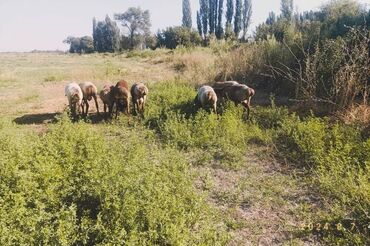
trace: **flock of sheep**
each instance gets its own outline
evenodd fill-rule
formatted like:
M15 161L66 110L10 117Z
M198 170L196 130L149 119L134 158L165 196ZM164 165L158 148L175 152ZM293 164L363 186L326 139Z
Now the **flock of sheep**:
M94 100L98 114L100 115L97 97L99 96L104 105L104 112L107 113L107 107L109 116L112 117L114 105L116 105L115 110L115 117L117 118L119 110L124 112L129 116L131 111L130 103L132 102L134 114L138 113L143 116L145 105L149 91L145 84L140 82L132 85L131 90L126 80L121 80L115 85L104 85L102 90L98 93L97 87L92 82L85 82L78 84L74 82L69 83L65 88L65 94L68 99L69 105L72 115L76 116L78 110L83 116L87 116L89 108L89 101ZM224 82L217 82L212 86L204 85L199 88L195 100L195 104L204 108L211 108L217 114L217 103L218 99L229 99L237 105L239 104L243 105L247 112L247 117L249 117L251 97L256 93L252 88L234 81L228 81Z

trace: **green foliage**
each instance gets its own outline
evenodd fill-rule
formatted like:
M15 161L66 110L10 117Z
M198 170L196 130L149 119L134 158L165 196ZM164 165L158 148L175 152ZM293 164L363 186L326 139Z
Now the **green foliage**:
M191 10L190 1L188 0L183 0L182 3L182 14L183 12L182 21L182 25L183 27L192 28L192 23Z
M280 149L287 151L286 155L298 162L303 166L309 165L312 175L312 183L317 186L317 190L324 198L329 205L320 219L335 224L340 223L348 227L352 221L357 227L350 231L345 232L335 231L326 231L323 235L324 239L333 242L338 242L346 244L350 244L356 242L359 244L367 244L369 239L366 235L366 228L370 222L366 211L370 211L370 183L368 178L370 174L370 143L369 139L362 139L359 131L355 128L337 123L330 125L327 119L323 119L311 117L305 120L301 120L295 116L289 116L284 119L282 124L281 131L279 131L277 143Z
M143 37L149 36L150 32L151 23L150 18L150 14L149 10L144 10L144 11L139 7L130 7L128 10L123 13L115 14L115 17L114 15L115 20L119 21L123 27L128 29L130 42L130 47L133 48L135 47L135 41L134 43L135 36L145 36Z
M158 131L163 141L170 146L174 146L181 150L200 150L224 167L228 167L238 168L242 163L245 149L249 141L257 141L266 144L269 140L263 131L254 125L245 124L242 118L243 113L242 108L229 105L225 108L222 115L218 115L212 114L202 109L195 111L193 101L195 97L195 93L193 88L187 85L168 82L164 84L155 86L155 91L151 95L150 107L148 110L147 120L151 127L155 127ZM205 164L210 161L200 159L195 161L199 164Z
M234 1L232 0L227 0L226 7L227 5L226 16L226 23L230 25L231 25L234 14Z
M112 21L108 15L107 15L104 21L100 21L96 23L95 18L93 21L93 30L94 46L96 51L101 52L115 52L119 51L120 47L120 31L118 27L116 22Z
M282 17L289 21L291 21L293 16L293 10L294 12L293 5L293 0L281 0L281 9Z
M190 29L186 27L168 27L167 29L162 31L157 34L157 39L158 41L157 46L160 47L165 47L170 49L174 49L179 45L187 47L191 47L199 45L201 45L202 41L202 39L198 32L192 29Z
M250 0L244 0L243 9L242 27L243 33L243 40L245 40L247 35L247 31L251 23L252 9L252 1Z
M206 37L208 33L208 28L209 12L209 1L211 0L200 0L200 10L199 10L201 22L202 22L202 26L203 36Z
M80 37L82 38L69 36L66 40L62 41L65 43L70 44L70 47L69 52L72 53L92 53L94 50L94 46L92 37L88 36Z
M202 37L203 31L202 26L202 22L201 17L199 11L197 11L197 18L196 16L197 20L197 27L199 35Z
M235 12L234 21L234 32L236 37L238 38L239 36L239 34L242 29L242 9L243 5L242 0L236 0Z
M224 229L216 225L215 218L202 197L193 187L192 175L186 163L179 152L170 148L160 148L151 136L124 129L120 125L104 126L109 134L105 135L86 123L71 124L65 116L61 122L52 127L49 132L40 137L26 134L21 139L11 126L2 124L0 131L0 167L2 171L0 175L0 241L2 245L43 244L82 245L129 244L152 245L175 244L200 244L207 245L224 244L227 239ZM142 138L150 139L143 144Z

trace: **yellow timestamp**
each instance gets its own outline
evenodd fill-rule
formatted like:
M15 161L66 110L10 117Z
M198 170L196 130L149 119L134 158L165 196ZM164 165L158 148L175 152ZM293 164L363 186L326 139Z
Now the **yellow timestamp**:
M307 222L309 223L302 223L299 227L300 230L307 231L325 232L325 231L346 232L361 232L365 233L370 232L370 223L368 224L363 225L358 224L355 222L344 223L324 222L317 223L311 222Z

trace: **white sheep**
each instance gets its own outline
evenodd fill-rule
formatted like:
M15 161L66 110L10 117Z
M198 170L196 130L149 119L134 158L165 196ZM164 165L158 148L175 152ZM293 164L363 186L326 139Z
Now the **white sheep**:
M214 113L217 113L216 108L217 110L217 96L213 88L209 86L205 85L205 86L200 87L197 94L196 101L198 103L204 108L208 107L208 106L213 108Z
M145 104L148 93L148 88L143 84L145 83L138 82L140 83L135 83L131 88L131 92L133 107L134 112L136 115L136 111L144 116Z
M65 96L67 96L69 104L70 109L73 115L76 115L76 108L80 113L82 108L83 93L80 87L77 83L73 82L70 83L65 86Z

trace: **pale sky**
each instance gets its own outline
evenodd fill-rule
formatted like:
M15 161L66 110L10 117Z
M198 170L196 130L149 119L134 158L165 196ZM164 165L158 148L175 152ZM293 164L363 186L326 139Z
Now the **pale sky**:
M79 36L92 35L92 18L95 17L99 20L104 19L106 14L112 17L114 13L118 13L126 11L130 7L135 6L139 6L144 9L149 9L151 16L153 33L168 26L181 25L182 13L182 0L62 0L0 0L0 52L7 51L30 51L35 49L42 50L53 50L57 49L64 50L68 50L68 45L61 43L68 35ZM264 21L267 17L270 10L280 14L280 0L252 0L253 10L251 31L254 31L256 25ZM294 3L300 12L313 9L313 11L327 1L324 0L294 0ZM199 0L190 0L191 4L193 21L193 27L196 28L196 12L199 8ZM370 4L370 0L360 0L358 2Z

